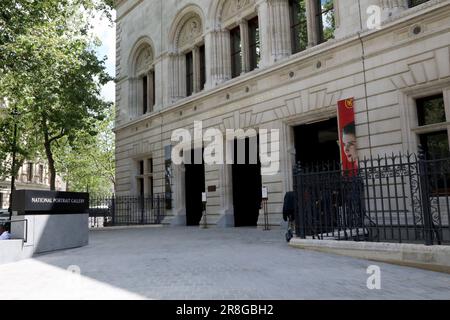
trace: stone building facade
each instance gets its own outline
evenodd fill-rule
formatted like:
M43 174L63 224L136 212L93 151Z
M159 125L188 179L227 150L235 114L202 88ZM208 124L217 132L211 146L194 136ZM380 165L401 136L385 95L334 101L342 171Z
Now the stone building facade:
M450 1L438 0L328 0L118 0L117 4L116 137L116 195L152 195L160 192L170 195L172 199L165 222L178 225L195 224L198 210L196 190L209 189L206 209L209 224L225 227L254 224L244 219L237 223L236 217L254 209L245 203L257 184L248 184L249 179L268 187L268 211L271 225L280 225L284 193L293 189L292 168L296 160L322 160L333 155L332 149L337 136L336 120L338 100L354 98L357 150L360 157L395 152L416 152L420 142L448 149L448 129L450 125ZM170 163L173 130L184 128L193 131L194 121L202 121L203 129L278 129L280 135L279 158L279 170L269 175L259 175L250 167L241 171L232 165L208 165L193 168ZM438 109L439 119L425 120L428 106ZM263 220L262 214L257 214L255 223L260 225ZM234 141L223 141L227 146Z
M50 187L48 167L44 161L36 159L32 161L30 160L25 161L19 170L16 180L16 189L21 190L21 189L38 190L49 190ZM0 208L9 208L10 187L11 188L9 179L0 180ZM63 191L66 189L66 185L61 177L57 175L56 178L56 190Z

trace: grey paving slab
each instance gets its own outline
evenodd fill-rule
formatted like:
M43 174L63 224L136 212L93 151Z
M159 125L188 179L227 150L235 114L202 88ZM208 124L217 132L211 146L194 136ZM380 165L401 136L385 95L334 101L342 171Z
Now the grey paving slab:
M240 299L450 299L450 276L446 274L322 253L300 250L289 247L284 240L284 230L266 231L248 228L239 229L215 229L183 228L179 227L119 230L90 233L90 244L86 247L43 255L17 263L0 266L1 283L9 289L0 291L0 299L34 298L42 299ZM375 264L381 268L381 290L369 290L366 285L367 277L367 267Z

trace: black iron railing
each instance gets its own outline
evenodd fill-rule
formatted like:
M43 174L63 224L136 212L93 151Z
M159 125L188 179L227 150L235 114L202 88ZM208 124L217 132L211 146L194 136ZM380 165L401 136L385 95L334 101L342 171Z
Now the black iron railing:
M148 197L118 196L102 197L90 196L89 225L92 228L97 228L113 226L143 225L160 224L165 216L166 202L164 194L157 194Z
M441 244L450 243L450 158L430 159L413 154L393 155L359 160L358 165L350 170L343 170L339 164L327 163L304 166L298 164L294 170L294 185L297 199L296 222L296 233L298 237L305 238L368 241L389 241L410 243Z

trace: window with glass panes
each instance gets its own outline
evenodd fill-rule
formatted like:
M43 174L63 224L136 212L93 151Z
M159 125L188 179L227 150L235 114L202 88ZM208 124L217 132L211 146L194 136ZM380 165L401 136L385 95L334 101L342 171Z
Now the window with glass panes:
M334 38L335 23L334 0L316 0L316 15L318 38L319 43L325 42L333 38Z
M44 182L44 167L43 165L39 165L39 182L42 183Z
M28 163L27 172L27 178L28 182L32 182L33 180L33 163L29 162L31 163Z
M199 47L200 63L199 69L200 73L200 82L199 89L202 90L203 90L206 82L206 73L205 54L205 46L203 45Z
M231 53L231 66L232 78L234 78L240 75L242 71L242 50L241 46L240 27L238 26L231 30L230 31Z
M419 5L429 1L430 0L408 0L408 7L411 8Z
M441 124L445 124L447 120L444 101L443 94L439 94L418 99L416 101L418 124L419 128L427 126L430 129L425 132L418 135L420 143L429 157L439 157L448 155L449 151L449 143L446 125L442 126Z
M445 159L449 157L448 119L450 119L450 115L446 111L444 96L443 94L434 95L422 98L416 100L418 127L419 132L418 134L419 142L425 152L425 156L430 160L437 159ZM433 179L430 179L430 186L433 193L439 195L448 195L448 187L450 187L450 177L447 169L440 168L448 162L442 160L426 162L431 166L428 170L433 175Z
M137 173L136 177L137 181L137 192L139 196L146 197L153 197L154 193L153 192L154 183L153 174L154 163L153 158L148 158L146 159L137 161Z
M193 60L193 56L192 51L185 55L186 59L186 95L188 96L192 95L194 87L194 79Z
M138 170L139 174L137 178L137 187L138 195L142 197L144 196L144 161L142 160L138 162Z
M152 85L152 89L151 93L152 93L151 99L151 103L150 110L148 111L153 111L153 108L156 103L156 99L155 82L155 73L153 70L151 73Z
M296 53L306 49L308 43L307 24L306 9L305 4L305 0L289 0L290 14L290 27L291 39L292 53Z
M142 101L143 101L142 112L144 114L146 114L148 110L148 78L147 76L143 76L142 79L142 94L143 92Z
M250 64L250 71L255 69L259 67L260 55L260 47L259 30L259 26L258 17L256 17L248 21L249 44Z

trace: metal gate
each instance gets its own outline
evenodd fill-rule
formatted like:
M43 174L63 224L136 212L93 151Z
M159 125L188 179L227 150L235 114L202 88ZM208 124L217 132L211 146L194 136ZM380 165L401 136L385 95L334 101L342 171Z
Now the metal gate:
M116 196L106 197L90 197L89 222L91 228L97 228L113 226L160 224L165 216L166 203L164 194L157 194L149 197Z
M450 222L450 158L426 159L424 155L406 154L393 155L359 160L357 166L350 170L343 170L339 164L326 163L304 166L298 164L294 170L294 186L297 198L296 223L296 232L298 237L303 238L369 241L424 243L428 245L450 243Z

